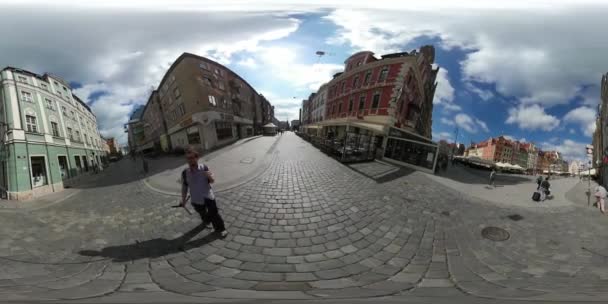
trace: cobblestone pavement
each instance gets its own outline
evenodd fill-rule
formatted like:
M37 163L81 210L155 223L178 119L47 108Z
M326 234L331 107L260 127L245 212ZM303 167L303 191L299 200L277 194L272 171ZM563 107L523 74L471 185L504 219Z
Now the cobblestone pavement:
M181 210L170 208L177 200L149 190L140 181L82 190L59 204L30 212L0 213L0 300L77 300L90 303L137 301L144 302L213 302L225 299L262 300L305 300L346 299L342 303L356 303L353 298L368 298L370 302L383 301L390 303L409 301L413 303L499 303L503 301L603 301L607 300L608 267L607 218L588 208L574 205L555 207L548 213L517 207L498 208L466 193L461 193L435 182L425 174L414 172L382 183L368 178L329 158L293 134L286 133L273 149L273 162L262 175L238 188L218 193L218 200L230 234L223 240L199 226L200 219ZM504 228L510 235L507 241L495 242L481 237L481 230L489 226Z

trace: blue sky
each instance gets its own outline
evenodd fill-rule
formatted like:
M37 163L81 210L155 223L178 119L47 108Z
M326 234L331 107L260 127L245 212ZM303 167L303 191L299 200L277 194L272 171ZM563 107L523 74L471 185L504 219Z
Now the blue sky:
M434 44L436 51L436 64L441 68L433 111L433 139L453 139L455 128L459 129L458 142L481 141L491 136L506 135L518 140L532 141L546 149L556 149L569 159L584 158L584 145L590 142L594 127L601 75L608 72L608 40L602 38L608 25L608 4L601 0L509 1L403 1L375 0L371 9L367 1L312 0L292 1L267 0L254 4L237 0L219 2L184 0L78 2L69 0L57 0L51 5L41 0L21 0L0 4L0 34L8 43L0 44L0 65L18 66L39 73L50 72L60 75L73 84L75 93L89 104L97 117L102 134L127 142L122 127L133 110L146 102L151 89L155 88L171 63L184 51L212 58L237 72L274 103L278 119L295 119L303 99L343 68L343 60L355 51L370 50L378 56L387 53L412 50L424 44ZM61 40L45 32L62 33ZM319 49L327 54L321 58L314 54Z

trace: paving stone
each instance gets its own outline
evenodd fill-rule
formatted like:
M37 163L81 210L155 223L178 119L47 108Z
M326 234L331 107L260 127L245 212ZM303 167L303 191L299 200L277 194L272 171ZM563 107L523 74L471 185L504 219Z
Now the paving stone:
M282 273L259 272L246 271L242 271L242 272L234 276L234 278L243 280L258 281L282 281L283 277Z
M341 269L332 269L330 270L323 270L314 272L315 276L316 276L321 279L334 279L344 277L349 275L350 274Z
M293 255L293 252L291 248L265 248L262 252L266 255L277 256L289 256Z
M285 280L289 282L295 282L314 281L319 279L314 275L315 274L310 273L285 273Z
M241 272L240 270L232 268L225 267L221 266L210 273L212 274L219 277L232 277Z
M342 278L338 279L324 280L313 281L309 283L313 288L324 289L338 289L350 287L354 286L358 286L358 284L354 281L350 279L346 278Z
M302 282L259 282L254 288L255 290L266 291L306 291L311 289L311 287L308 283Z
M418 285L418 287L452 287L454 286L453 282L447 279L428 279L424 278Z
M256 239L255 238L241 235L236 235L233 240L238 243L240 243L246 245L252 245Z
M233 278L218 278L207 282L207 284L216 287L226 288L241 289L250 289L258 283L256 282L244 280L241 280Z

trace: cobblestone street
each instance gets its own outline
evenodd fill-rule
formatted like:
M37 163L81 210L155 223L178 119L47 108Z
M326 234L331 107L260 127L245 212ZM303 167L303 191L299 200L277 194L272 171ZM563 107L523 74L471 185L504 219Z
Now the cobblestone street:
M210 230L199 226L200 218L170 207L178 202L176 197L152 191L141 180L124 178L125 183L99 182L107 186L84 188L61 202L44 208L0 213L0 300L58 300L79 299L79 303L128 302L216 302L222 299L247 299L269 303L283 299L302 300L345 299L342 303L359 303L351 299L383 297L382 302L443 303L494 303L532 301L543 303L553 301L606 301L608 278L608 218L582 204L559 204L551 208L526 208L524 202L508 206L489 204L472 193L458 192L423 173L381 168L390 174L378 179L370 178L381 173L370 168L369 176L358 171L363 165L345 166L328 157L292 133L285 133L267 148L268 167L256 177L235 188L217 193L217 200L230 233L226 239L216 239ZM481 229L491 226L503 228L510 234L506 241L497 242L482 238ZM103 172L98 179L116 179L112 172ZM131 166L126 159L115 166ZM379 303L380 299L369 299L369 303Z

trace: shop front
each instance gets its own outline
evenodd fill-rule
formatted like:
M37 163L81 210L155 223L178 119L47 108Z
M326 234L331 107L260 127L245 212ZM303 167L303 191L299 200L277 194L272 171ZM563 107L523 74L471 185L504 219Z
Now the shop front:
M383 154L384 160L426 172L433 173L436 165L438 153L438 145L429 139L413 133L408 132L402 129L390 128Z

